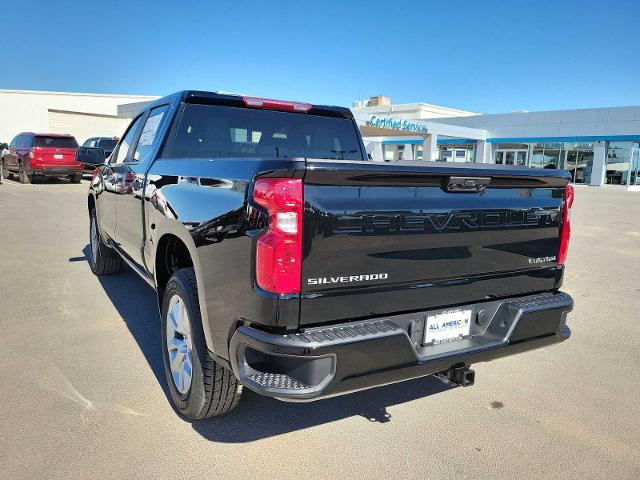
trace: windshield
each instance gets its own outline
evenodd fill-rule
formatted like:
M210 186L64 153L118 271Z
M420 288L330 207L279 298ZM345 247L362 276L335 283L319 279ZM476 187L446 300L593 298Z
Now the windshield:
M68 137L46 136L35 136L35 147L62 148L77 148L78 146L77 142L74 137Z
M111 139L99 139L96 146L104 149L111 150L116 146L117 142L117 140Z
M358 133L352 120L306 114L254 109L192 104L187 104L177 128L177 132L171 144L167 146L163 156L173 158L267 157L294 157L348 160L366 160L361 150Z

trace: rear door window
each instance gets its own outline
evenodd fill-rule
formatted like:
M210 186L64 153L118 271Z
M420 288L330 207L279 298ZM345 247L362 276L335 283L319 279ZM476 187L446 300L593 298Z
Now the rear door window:
M168 105L164 105L151 110L142 130L134 153L132 157L133 161L140 162L144 162L148 160L160 138L158 134L163 119L168 108Z
M74 137L69 137L43 136L35 136L35 145L33 145L37 147L54 148L77 148L78 144Z
M144 114L135 119L132 123L129 128L123 139L121 140L116 153L109 158L113 159L112 164L119 164L124 162L129 152L130 148L136 137L144 119Z
M356 128L352 120L348 119L266 110L194 104L187 104L177 127L177 132L163 154L164 157L175 158L294 157L345 160L366 160L362 152Z

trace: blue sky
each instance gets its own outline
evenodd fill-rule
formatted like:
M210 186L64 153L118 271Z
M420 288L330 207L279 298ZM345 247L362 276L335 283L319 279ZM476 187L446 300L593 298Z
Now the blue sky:
M262 96L350 106L353 100L379 94L390 96L395 103L420 101L488 113L640 104L640 0L474 1L376 1L202 1L30 1L3 2L0 88L162 95L186 88L230 91Z

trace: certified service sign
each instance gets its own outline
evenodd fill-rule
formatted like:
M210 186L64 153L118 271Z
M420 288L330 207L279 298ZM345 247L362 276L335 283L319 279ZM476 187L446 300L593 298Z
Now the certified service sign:
M379 117L375 115L371 115L367 123L374 127L397 130L415 132L421 134L426 133L427 129L426 125L422 122L416 121L406 120L390 117Z

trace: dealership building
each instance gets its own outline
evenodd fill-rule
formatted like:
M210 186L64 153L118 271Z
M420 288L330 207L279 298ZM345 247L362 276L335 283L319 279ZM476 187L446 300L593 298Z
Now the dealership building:
M374 161L391 162L402 160L430 160L446 162L492 163L540 168L559 168L568 170L574 183L596 186L605 185L622 185L632 190L640 189L640 106L616 107L536 112L516 112L501 114L485 114L423 103L393 104L389 98L380 96L355 104L352 111L362 133L367 151ZM73 134L80 143L92 136L121 136L133 116L147 103L158 98L153 96L119 95L11 90L0 90L0 142L9 142L17 134L23 131Z
M375 161L390 162L401 160L430 160L447 162L490 163L527 166L533 168L561 168L570 172L573 183L597 186L608 184L624 185L633 190L640 188L640 106L598 108L534 112L517 112L487 115L464 111L458 111L421 103L393 105L387 97L373 97L363 105L357 102L352 110L363 135L367 150Z

